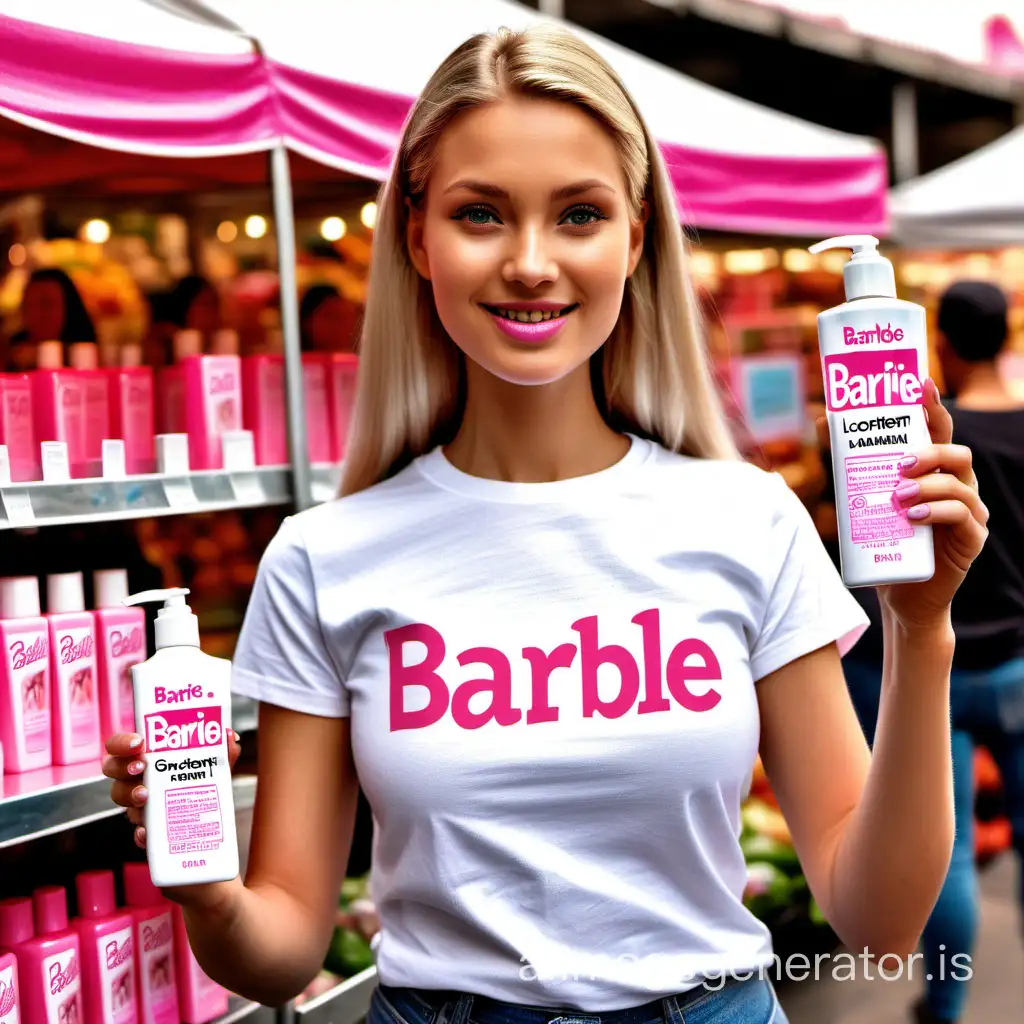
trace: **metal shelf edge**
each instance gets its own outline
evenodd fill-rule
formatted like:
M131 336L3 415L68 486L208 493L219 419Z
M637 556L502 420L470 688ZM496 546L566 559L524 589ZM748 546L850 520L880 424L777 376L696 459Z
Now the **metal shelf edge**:
M307 1024L355 1024L367 1015L374 990L378 983L376 967L370 967L310 1001L295 1007L295 1017Z

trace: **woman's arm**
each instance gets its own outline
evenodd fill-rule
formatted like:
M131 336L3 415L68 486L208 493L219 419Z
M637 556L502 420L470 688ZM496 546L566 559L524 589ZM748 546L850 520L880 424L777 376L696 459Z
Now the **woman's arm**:
M358 795L358 783L351 752L349 719L310 716L263 703L260 708L258 782L246 877L232 882L165 889L165 894L182 905L190 943L200 965L213 980L243 997L271 1006L280 1005L299 994L321 969L333 930L341 884L348 861ZM126 757L118 745L128 737L115 737L107 746L111 754L103 769L114 781L113 799L131 808L129 818L140 822L141 804L131 796L136 780L127 772L127 764L139 757Z
M834 644L784 666L758 684L762 731L761 750L764 767L791 832L809 885L830 924L847 947L857 953L908 955L913 952L941 889L950 861L954 830L949 710L949 675L954 645L951 629L909 631L897 625L883 606L886 650L878 724L872 757L852 705Z

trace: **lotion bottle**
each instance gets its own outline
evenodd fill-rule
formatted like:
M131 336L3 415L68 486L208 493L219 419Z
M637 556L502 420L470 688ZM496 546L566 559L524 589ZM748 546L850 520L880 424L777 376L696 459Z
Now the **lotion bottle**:
M837 248L852 248L852 257L844 266L845 303L820 313L817 320L835 485L842 577L849 588L929 580L935 572L932 526L915 524L892 496L901 479L899 460L931 442L923 407L923 383L929 374L925 310L922 306L897 298L893 265L877 252L878 240L868 234L833 237L810 247L812 253Z
M172 903L153 886L145 863L130 862L124 865L123 874L125 902L133 922L133 943L139 1024L179 1024L180 1019L176 984Z
M150 659L132 667L137 729L145 739L146 765L143 780L149 795L144 811L151 882L159 888L232 880L240 871L228 746L231 712L231 662L201 652L198 621L185 601L186 588L145 591L123 600L128 605L163 600L155 622L155 653Z
M119 733L130 733L136 730L133 685L131 668L146 658L146 628L144 611L139 608L126 608L122 603L129 593L127 571L123 569L108 569L94 571L94 594L101 731L104 739Z
M0 953L0 1024L21 1024L19 1006L17 963L13 953Z
M84 1021L82 1010L79 938L68 926L67 895L63 886L45 886L35 890L31 903L33 912L35 937L21 943L14 951L18 960L20 991L24 1016L28 1024L64 1024L68 1021Z

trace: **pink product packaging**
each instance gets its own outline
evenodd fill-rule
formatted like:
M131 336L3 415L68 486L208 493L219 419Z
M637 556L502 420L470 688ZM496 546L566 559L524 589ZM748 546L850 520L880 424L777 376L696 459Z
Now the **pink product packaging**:
M203 351L203 335L197 330L181 330L176 333L172 341L174 364L158 370L156 411L157 433L187 433L185 376L182 363L185 358L201 355Z
M152 368L141 366L124 366L108 371L111 402L111 436L124 440L126 465L129 474L154 473L156 463L155 440L154 374Z
M34 441L32 382L27 374L13 374L0 373L0 443L7 447L12 481L20 482L38 479L40 472L40 457Z
M188 356L181 365L184 378L185 410L185 425L189 440L190 465L192 469L206 470L223 468L222 433L243 429L243 407L241 361L237 356L211 356Z
M99 369L99 349L95 343L83 342L70 345L70 359L72 367L78 373L84 397L84 426L85 472L90 477L102 477L102 448L104 440L113 436L111 423L109 379L107 371Z
M99 702L96 659L95 626L93 615L85 610L82 573L68 573L47 576L50 659L53 700L53 764L70 765L98 759L101 753Z
M90 471L86 424L86 388L82 374L76 370L63 368L63 344L58 341L46 341L37 346L37 370L32 373L34 434L36 442L60 441L66 443L71 476L77 478L87 477Z
M73 924L78 935L81 956L83 1001L86 1013L84 1020L90 1024L137 1024L138 1018L134 962L133 921L130 913L116 908L114 876L112 871L81 872L76 879L77 901L79 913Z
M79 935L68 927L66 890L59 886L48 886L36 890L32 899L6 900L0 907L0 942L14 953L18 964L18 980L23 1024L66 1024L86 1021L82 1011Z
M346 455L350 421L355 402L358 359L357 355L346 353L335 353L326 357L325 362L328 374L328 406L332 447L331 462L340 462Z
M257 355L243 359L243 404L245 428L253 433L257 465L285 465L290 461L287 440L286 386L284 357L279 355ZM303 356L303 390L309 458L312 463L332 462L334 449L329 412L329 371L327 362L316 356Z
M227 1014L229 994L224 988L211 980L201 968L190 947L181 906L173 906L173 915L175 958L179 999L179 1010L182 1024L206 1024Z
M121 603L129 594L126 570L97 570L94 574L95 621L101 734L104 739L120 732L135 733L136 727L132 673L131 668L147 658L146 643L145 612L139 607L126 607Z
M21 1024L21 1017L19 1009L18 975L16 957L10 953L0 953L0 1024Z
M40 610L38 581L33 577L0 579L0 644L3 650L0 665L0 740L4 753L4 771L13 774L48 766L52 763L52 695L49 650L49 627Z
M138 994L139 1024L180 1024L175 965L173 905L152 883L147 863L133 863L124 864L124 887L126 903L133 920L133 938L135 954L136 989Z

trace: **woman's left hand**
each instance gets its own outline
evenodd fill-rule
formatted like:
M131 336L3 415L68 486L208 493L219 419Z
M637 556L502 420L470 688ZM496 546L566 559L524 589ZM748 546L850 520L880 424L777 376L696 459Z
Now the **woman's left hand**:
M981 550L987 537L988 510L980 499L970 448L952 443L952 419L942 403L934 382L928 379L924 387L924 406L932 444L911 454L901 462L901 478L892 499L895 506L905 511L912 523L934 527L935 573L931 579L923 582L886 585L878 588L880 601L904 628L948 626L950 605L970 566Z

